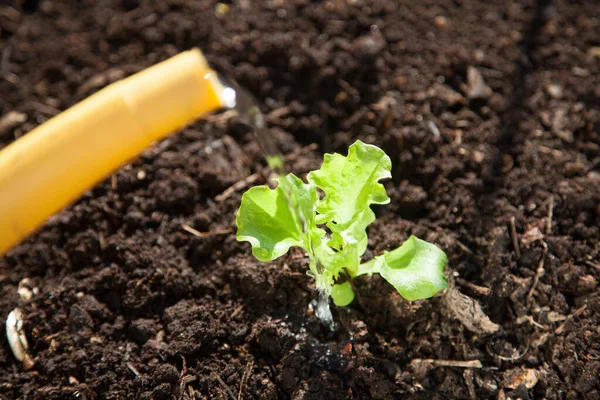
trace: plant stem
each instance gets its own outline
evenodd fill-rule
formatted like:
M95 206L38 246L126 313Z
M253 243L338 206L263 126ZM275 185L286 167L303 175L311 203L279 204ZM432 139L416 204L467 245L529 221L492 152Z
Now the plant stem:
M374 258L367 262L363 263L360 264L357 271L352 277L352 278L356 278L358 276L362 275L367 274L371 275L375 273L379 273L381 264L379 261L380 256Z

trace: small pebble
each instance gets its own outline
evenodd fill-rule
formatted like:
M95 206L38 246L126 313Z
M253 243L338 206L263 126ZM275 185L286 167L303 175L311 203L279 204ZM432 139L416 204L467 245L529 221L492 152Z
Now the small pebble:
M545 87L547 93L554 99L560 99L563 95L563 90L561 86L557 84L550 84Z
M585 275L578 278L577 290L581 293L588 293L596 289L597 285L597 282L593 275Z
M386 45L386 43L381 34L372 34L374 33L362 36L353 41L352 46L352 53L357 57L363 60L369 60L371 61L376 58L380 51L384 49Z
M436 18L435 16L434 22L435 26L439 29L442 30L446 29L448 25L448 21L446 17L442 16L437 16Z

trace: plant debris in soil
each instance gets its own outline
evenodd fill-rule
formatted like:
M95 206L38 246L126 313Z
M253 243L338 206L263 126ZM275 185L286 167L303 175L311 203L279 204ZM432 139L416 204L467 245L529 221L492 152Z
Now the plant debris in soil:
M26 371L13 356L4 334L0 338L0 398L285 399L499 398L596 399L600 397L600 115L599 3L590 1L528 0L522 2L371 0L309 2L305 0L240 0L217 6L213 1L111 0L68 2L15 0L0 5L0 148L107 84L192 47L201 48L213 66L257 96L268 125L265 131L284 155L290 170L299 175L319 167L324 152L342 151L357 138L382 147L393 160L393 180L386 183L391 205L376 209L379 218L369 229L369 257L396 247L412 234L437 244L448 253L452 288L430 300L408 303L378 277L356 279L357 298L351 306L333 310L339 328L332 333L319 324L310 305L316 296L300 251L264 265L251 258L249 246L234 241L234 216L244 189L268 181L269 173L251 128L230 112L200 121L161 142L93 189L0 259L1 319L19 306L33 366ZM468 304L461 314L452 305Z

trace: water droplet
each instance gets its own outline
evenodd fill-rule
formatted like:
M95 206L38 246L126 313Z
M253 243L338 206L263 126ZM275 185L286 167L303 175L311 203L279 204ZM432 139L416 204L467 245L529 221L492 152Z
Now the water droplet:
M222 94L222 98L223 102L227 108L231 109L236 107L236 91L229 87L227 87L223 90Z
M317 303L315 314L320 321L332 331L334 331L336 327L335 323L334 323L332 314L330 309L329 302L329 296L325 293L319 293L319 297Z

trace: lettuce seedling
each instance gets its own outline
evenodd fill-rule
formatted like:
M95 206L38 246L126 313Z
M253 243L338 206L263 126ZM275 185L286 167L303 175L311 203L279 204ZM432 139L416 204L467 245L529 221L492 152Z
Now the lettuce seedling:
M360 262L368 243L366 229L376 218L370 204L386 204L390 202L384 187L379 181L391 177L391 160L383 151L375 146L358 141L350 146L348 157L337 154L326 154L321 168L308 174L306 183L292 173L277 178L278 186L274 189L264 186L253 187L244 194L236 217L237 231L237 240L250 242L253 254L260 261L267 262L286 254L291 246L302 247L308 254L310 272L322 297L331 296L336 306L345 306L352 302L354 295L351 282L335 283L344 270L351 279L364 274L378 273L393 286L405 298L412 301L431 297L447 286L443 271L447 261L445 253L434 245L411 235L398 249L387 252L364 263ZM325 195L320 199L317 188Z

